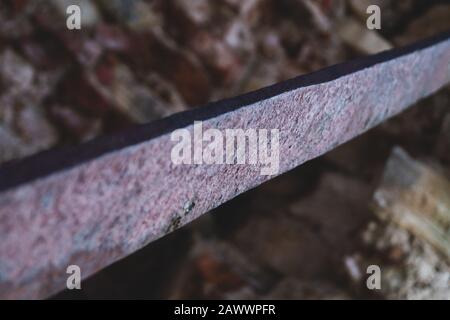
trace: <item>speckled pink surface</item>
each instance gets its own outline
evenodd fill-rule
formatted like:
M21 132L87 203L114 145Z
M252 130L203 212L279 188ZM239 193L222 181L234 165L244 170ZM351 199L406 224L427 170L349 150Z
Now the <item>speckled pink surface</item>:
M175 143L170 141L170 133L153 139L109 153L79 165L4 191L0 193L0 298L44 298L65 288L67 276L66 267L73 264L79 265L84 278L223 203L271 178L260 174L260 167L252 165L172 165L170 154ZM280 129L280 174L322 154L356 136L401 111L423 97L431 94L450 81L450 39L438 44L359 71L328 82L299 88L212 118L203 122L204 128L213 127L223 130L229 128Z

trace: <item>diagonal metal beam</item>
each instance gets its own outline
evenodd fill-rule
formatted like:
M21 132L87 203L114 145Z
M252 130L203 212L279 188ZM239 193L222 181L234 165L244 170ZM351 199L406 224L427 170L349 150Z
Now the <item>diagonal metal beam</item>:
M411 105L421 98L430 95L450 81L450 33L412 45L338 65L235 98L212 103L202 108L180 114L112 136L107 136L79 146L45 152L28 158L6 164L0 168L0 298L44 298L66 287L67 265L79 265L84 278L207 212L223 203L271 178L260 174L260 165L174 165L170 157L173 144L169 135L174 129L185 128L192 131L194 120L202 120L204 128L217 128L222 131L228 128L280 129L280 174L318 156L360 134Z

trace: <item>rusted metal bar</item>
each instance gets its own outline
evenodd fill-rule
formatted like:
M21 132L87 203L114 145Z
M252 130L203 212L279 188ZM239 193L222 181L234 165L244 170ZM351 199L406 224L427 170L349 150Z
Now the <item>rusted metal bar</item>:
M449 33L413 45L338 65L239 97L218 102L116 135L102 138L76 147L50 151L4 165L0 170L0 298L44 298L66 287L66 267L73 264L80 266L84 278L223 203L271 178L260 174L261 165L229 165L225 164L201 165L174 165L171 159L172 142L169 135L174 129L185 128L192 132L194 120L203 120L203 128L216 128L222 131L229 128L279 129L280 173L287 171L334 148L403 110L419 99L431 94L449 82L450 38Z

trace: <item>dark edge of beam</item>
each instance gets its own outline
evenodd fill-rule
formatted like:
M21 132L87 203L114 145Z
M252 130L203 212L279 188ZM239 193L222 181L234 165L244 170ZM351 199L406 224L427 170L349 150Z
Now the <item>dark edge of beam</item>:
M67 169L105 154L126 147L169 133L176 129L190 125L196 120L206 120L217 116L298 88L324 83L364 69L431 46L450 38L450 30L435 36L400 48L396 48L374 55L366 56L350 61L337 64L312 73L303 75L251 92L231 98L209 103L202 107L174 114L168 117L147 124L137 125L118 133L101 136L83 144L66 146L43 151L33 155L4 163L0 168L0 192L10 189L20 185L62 170Z

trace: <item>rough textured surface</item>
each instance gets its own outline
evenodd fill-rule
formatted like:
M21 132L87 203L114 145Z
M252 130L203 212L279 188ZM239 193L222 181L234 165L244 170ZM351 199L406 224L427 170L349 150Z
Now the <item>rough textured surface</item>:
M188 165L174 166L170 159L171 147L170 134L164 134L153 139L123 148L65 170L4 190L0 195L0 298L34 298L45 297L63 288L67 279L66 267L71 264L79 265L85 277L184 224L222 203L270 178L261 175L259 166L237 165ZM396 114L419 99L434 92L449 81L450 39L437 44L363 69L328 82L297 88L204 120L204 128L213 127L221 129L233 128L280 129L280 174L320 155Z
M431 244L450 262L450 240L447 235L450 224L450 183L437 172L413 160L400 148L396 148L387 166L381 186L375 194L375 199L378 209L376 213L386 219L390 219L402 227Z
M429 299L450 300L450 294L450 249L448 228L450 219L450 184L441 170L411 158L402 148L396 147L392 152L387 163L381 183L374 195L374 210L377 216L368 225L363 235L363 241L370 249L361 258L359 264L363 270L370 264L374 263L382 267L381 286L381 294L388 299Z

